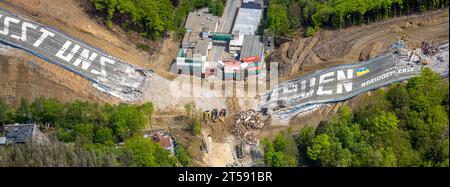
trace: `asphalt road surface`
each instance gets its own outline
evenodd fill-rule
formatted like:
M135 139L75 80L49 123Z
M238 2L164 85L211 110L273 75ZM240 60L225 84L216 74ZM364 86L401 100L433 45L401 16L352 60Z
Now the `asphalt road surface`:
M226 33L230 33L232 28L233 23L239 7L240 7L242 1L238 0L230 0L226 2L226 6L223 14L222 17L220 25L220 32ZM223 53L225 50L225 46L219 45L213 47L212 52L212 62L218 62L222 57Z
M147 79L152 73L111 56L97 48L86 44L59 31L53 28L45 26L25 18L0 9L0 42L29 52L37 56L77 74L93 82L95 87L104 92L125 101L134 101L139 99Z
M355 96L363 92L369 91L392 83L411 78L420 74L421 69L421 65L397 65L397 58L401 58L397 55L391 54L385 54L370 60L354 64L336 66L322 71L318 71L303 77L288 81L279 85L273 89L264 94L261 101L261 108L267 108L269 113L275 113L280 114L284 112L291 112L298 109L315 105L345 100ZM357 73L358 69L362 72ZM365 71L361 70L368 69Z

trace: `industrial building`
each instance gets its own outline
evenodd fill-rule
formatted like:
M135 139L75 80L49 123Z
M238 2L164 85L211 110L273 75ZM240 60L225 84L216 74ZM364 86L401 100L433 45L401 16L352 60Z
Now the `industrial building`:
M233 38L229 43L229 52L238 57L236 60L226 61L218 64L218 69L217 71L218 77L224 80L244 80L250 76L256 76L260 74L264 68L264 46L263 37L256 34L262 18L263 8L262 0L242 0L241 6L238 10L233 26L232 33Z
M188 14L188 16L185 25L186 32L183 38L182 42L181 47L178 52L176 61L177 69L179 74L184 74L199 75L205 73L207 65L206 60L208 53L212 46L212 39L208 37L211 33L216 31L218 26L218 17L208 13L192 12Z
M262 18L263 10L263 5L262 0L242 0L242 4L237 11L234 20L231 33L223 33L216 31L218 26L218 17L208 13L191 12L188 16L185 25L186 31L178 53L176 62L178 74L184 74L200 76L215 74L219 79L226 80L245 80L250 76L263 76L262 71L265 67L264 58L264 44L262 36L256 35ZM223 41L228 42L228 52L234 55L235 58L217 62L207 62L206 60L214 42Z
M265 67L264 58L264 46L263 37L258 35L245 35L244 40L240 55L240 61L242 61L247 71L247 76L254 76L260 74Z
M243 0L242 4L237 13L233 27L232 32L233 36L233 40L230 41L229 46L229 53L237 53L240 51L243 44L245 35L255 35L258 29L261 19L263 11L263 6L261 0Z

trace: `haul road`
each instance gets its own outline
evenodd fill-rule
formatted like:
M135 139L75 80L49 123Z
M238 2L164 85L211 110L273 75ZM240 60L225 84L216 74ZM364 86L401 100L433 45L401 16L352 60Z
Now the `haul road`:
M139 99L144 89L145 82L151 74L149 71L127 63L122 60L115 58L96 48L79 41L79 40L72 38L53 28L47 27L35 22L0 9L0 42L29 52L45 60L60 66L93 82L93 86L102 91L108 94L116 97L124 101L135 101Z
M294 79L278 85L273 89L262 95L261 100L261 109L270 113L279 119L287 119L307 109L313 109L320 104L336 102L345 100L355 96L363 92L369 91L396 82L408 79L420 74L422 68L429 65L421 65L418 60L412 60L411 55L418 59L424 58L422 53L421 57L415 55L409 50L403 48L396 52L391 51L370 60L358 63L347 65L340 65L322 71L318 71L300 78ZM446 64L443 76L448 76L448 44L440 46L440 53L433 56L425 57L432 62L432 65L437 63ZM398 51L401 51L407 55L401 55Z

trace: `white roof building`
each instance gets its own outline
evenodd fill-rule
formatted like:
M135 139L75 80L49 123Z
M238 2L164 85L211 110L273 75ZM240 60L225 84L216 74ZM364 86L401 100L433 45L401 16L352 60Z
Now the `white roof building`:
M247 35L255 35L258 29L261 19L263 11L261 7L261 2L253 0L244 0L241 6L238 11L233 28L231 33L235 36L233 40L230 41L230 52L235 53L240 50L243 44L244 36Z
M262 9L254 9L244 8L240 7L238 11L235 22L232 32L233 33L237 30L238 30L240 35L251 35L255 34L259 26L262 14Z

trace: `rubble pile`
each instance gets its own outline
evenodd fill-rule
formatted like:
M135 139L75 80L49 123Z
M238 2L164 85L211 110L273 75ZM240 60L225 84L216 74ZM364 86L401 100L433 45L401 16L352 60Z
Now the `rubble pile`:
M449 47L448 42L447 44L439 46L434 55L425 55L425 57L429 63L427 66L428 67L434 71L438 73L443 77L447 77L448 76L449 68Z
M236 137L245 142L248 144L255 144L257 143L257 139L255 138L255 134L257 130L261 129L264 125L264 124L265 123L261 122L261 117L259 113L254 111L255 110L250 110L246 111L241 111L235 114L234 117L234 123L232 128L232 132Z
M421 49L425 55L433 55L440 51L439 50L438 45L433 43L427 42L423 41L425 42L422 42L422 46Z

